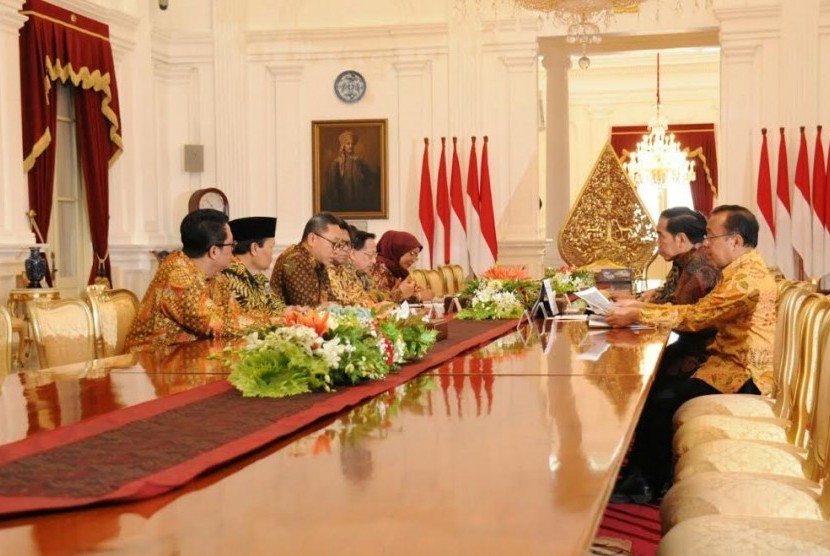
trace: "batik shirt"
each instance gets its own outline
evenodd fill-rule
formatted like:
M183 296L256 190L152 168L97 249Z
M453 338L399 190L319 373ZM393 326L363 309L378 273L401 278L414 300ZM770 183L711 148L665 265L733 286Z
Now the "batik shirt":
M270 281L272 292L281 299L285 305L316 307L329 301L330 289L328 274L324 265L316 260L303 244L294 244L281 253L275 264Z
M366 274L361 275L352 265L334 265L327 268L331 290L331 300L345 306L357 305L367 307L385 299L383 293L374 288L370 278Z
M708 294L692 305L648 304L642 309L640 320L645 323L669 326L676 330L697 331L712 327L718 329L715 338L708 350L708 358L692 376L706 382L723 393L735 393L750 378L763 394L770 394L774 385L772 362L777 293L776 284L761 256L754 250L750 250L723 269L721 282Z
M283 312L284 305L281 299L273 294L267 277L261 273L252 274L240 259L234 257L229 266L223 272L228 279L233 296L241 306L250 311L259 311L275 315Z
M663 286L656 291L651 301L658 304L669 303L676 305L684 305L693 304L710 292L721 279L721 272L711 259L708 249L702 247L693 249L675 258L670 271ZM678 340L666 348L660 366L660 372L672 376L688 375L704 363L707 357L706 350L715 337L716 329L709 329L693 332L678 331Z
M159 267L143 298L125 344L130 348L148 344L160 345L187 342L207 338L227 338L237 336L257 322L259 317L245 313L233 297L227 278L220 273L211 278L180 250L166 257Z
M386 266L380 263L375 263L370 269L368 274L378 290L387 298L386 300L394 302L401 302L403 299L403 293L397 286L401 281L393 275Z

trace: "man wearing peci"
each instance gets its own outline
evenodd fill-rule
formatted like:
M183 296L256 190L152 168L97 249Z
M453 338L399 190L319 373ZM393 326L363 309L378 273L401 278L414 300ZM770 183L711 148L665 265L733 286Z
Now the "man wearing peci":
M271 267L275 238L277 219L273 217L246 217L230 221L229 226L237 243L233 250L234 256L228 268L223 271L229 281L234 296L241 306L249 310L262 311L273 315L281 313L284 307L280 298L272 293L268 279L264 273Z

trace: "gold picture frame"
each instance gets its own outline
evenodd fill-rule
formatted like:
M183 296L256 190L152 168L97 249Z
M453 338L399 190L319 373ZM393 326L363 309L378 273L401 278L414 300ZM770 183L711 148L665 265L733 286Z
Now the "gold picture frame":
M340 120L312 121L313 195L314 212L327 211L347 219L386 219L388 214L387 147L387 119L366 119L362 120Z

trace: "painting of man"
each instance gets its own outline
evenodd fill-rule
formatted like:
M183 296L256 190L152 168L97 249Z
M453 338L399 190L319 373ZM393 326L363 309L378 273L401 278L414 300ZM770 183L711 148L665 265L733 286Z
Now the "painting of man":
M346 218L386 218L386 120L362 120L364 121L313 122L314 188L314 211L327 211Z

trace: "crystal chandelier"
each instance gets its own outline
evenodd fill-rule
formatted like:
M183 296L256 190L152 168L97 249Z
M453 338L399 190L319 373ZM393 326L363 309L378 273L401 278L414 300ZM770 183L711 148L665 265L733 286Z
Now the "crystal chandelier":
M634 9L645 0L514 0L516 5L526 10L540 12L554 18L556 22L567 28L566 40L570 43L584 46L601 42L600 24L606 26L614 13L618 11L626 11Z
M689 159L687 152L682 150L673 133L668 133L668 121L661 111L662 107L660 97L660 58L658 52L657 59L657 100L655 116L648 122L649 131L637 145L636 151L630 154L630 160L623 165L629 176L636 186L652 186L661 189L681 185L687 185L695 179L694 160Z

